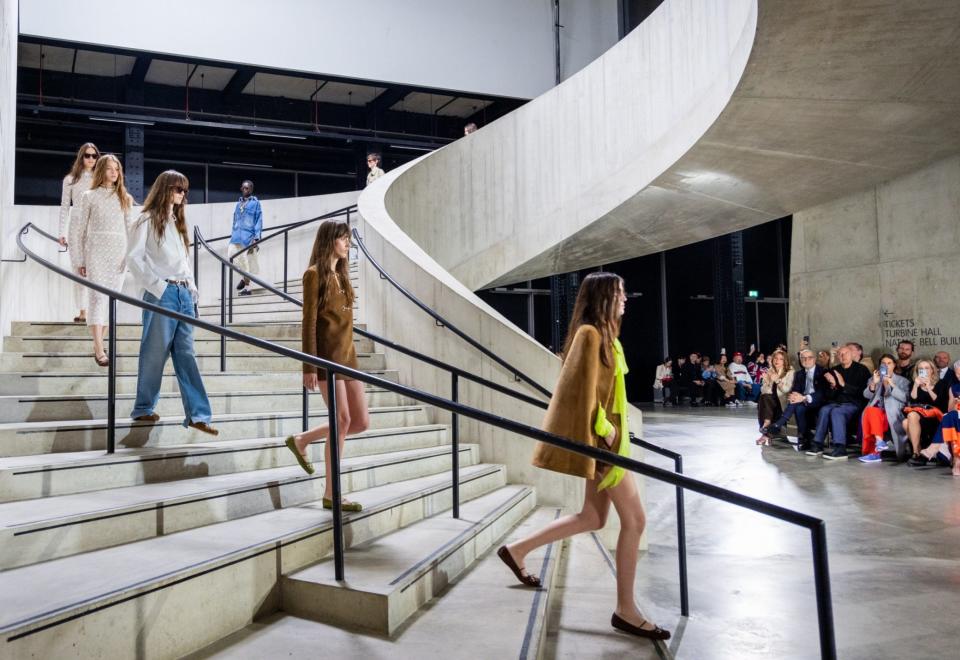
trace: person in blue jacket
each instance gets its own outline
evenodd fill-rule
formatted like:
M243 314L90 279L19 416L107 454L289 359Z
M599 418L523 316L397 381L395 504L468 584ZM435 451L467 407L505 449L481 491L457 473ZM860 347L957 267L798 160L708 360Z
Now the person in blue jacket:
M241 196L236 205L233 216L232 233L228 250L228 258L232 258L236 254L260 240L262 229L262 210L261 205L257 197L253 195L254 185L251 180L243 180L241 187ZM258 259L257 255L259 248L253 247L236 257L232 262L241 269L255 276L259 271ZM241 296L250 295L250 290L246 288L250 283L249 278L242 278L236 288Z

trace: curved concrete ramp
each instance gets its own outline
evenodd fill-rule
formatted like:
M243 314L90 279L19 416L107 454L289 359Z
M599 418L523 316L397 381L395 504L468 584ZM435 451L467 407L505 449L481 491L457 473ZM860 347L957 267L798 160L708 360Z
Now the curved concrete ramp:
M558 87L484 129L426 157L368 193L385 195L385 208L397 225L471 290L653 253L758 224L875 184L960 151L960 3L924 0L906 3L895 0L667 0L644 23L603 56Z

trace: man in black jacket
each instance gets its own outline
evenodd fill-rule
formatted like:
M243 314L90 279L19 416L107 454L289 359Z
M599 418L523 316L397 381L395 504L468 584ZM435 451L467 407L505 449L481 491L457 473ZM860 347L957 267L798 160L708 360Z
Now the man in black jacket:
M824 370L816 364L816 355L809 348L799 352L800 368L795 373L791 391L788 396L788 404L781 417L764 430L764 435L773 438L786 439L783 428L795 414L798 431L798 451L807 451L810 447L810 422L823 404L829 389L829 385L824 377Z
M830 401L820 408L812 449L807 451L807 455L822 455L825 459L842 460L847 458L846 451L847 425L852 418L860 413L866 401L863 392L871 376L870 370L855 360L853 350L845 344L838 352L840 364L828 370L824 375L830 387ZM823 446L829 429L832 437L832 451L824 453Z

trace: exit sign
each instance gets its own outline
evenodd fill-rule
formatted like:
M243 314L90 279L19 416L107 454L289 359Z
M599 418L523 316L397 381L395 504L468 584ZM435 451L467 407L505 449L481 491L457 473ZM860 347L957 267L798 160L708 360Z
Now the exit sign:
M749 290L748 293L748 297L754 298L758 298L760 293L756 290Z

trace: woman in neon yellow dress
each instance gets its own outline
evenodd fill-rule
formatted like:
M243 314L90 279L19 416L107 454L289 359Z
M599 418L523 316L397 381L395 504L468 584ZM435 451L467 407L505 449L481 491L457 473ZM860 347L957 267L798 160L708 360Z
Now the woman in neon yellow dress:
M544 430L590 446L606 448L628 457L630 447L624 377L628 370L618 336L626 299L622 278L606 271L587 275L580 287L562 355L563 366L545 418ZM600 529L605 525L611 502L616 509L622 525L617 544L617 604L611 620L612 627L638 636L666 640L671 634L644 619L634 600L634 587L640 538L645 526L645 515L634 478L620 468L599 464L593 459L540 442L532 459L535 466L587 479L583 506L580 512L559 519L527 537L498 550L498 554L524 585L539 587L541 580L524 569L524 557L535 548L580 533Z

